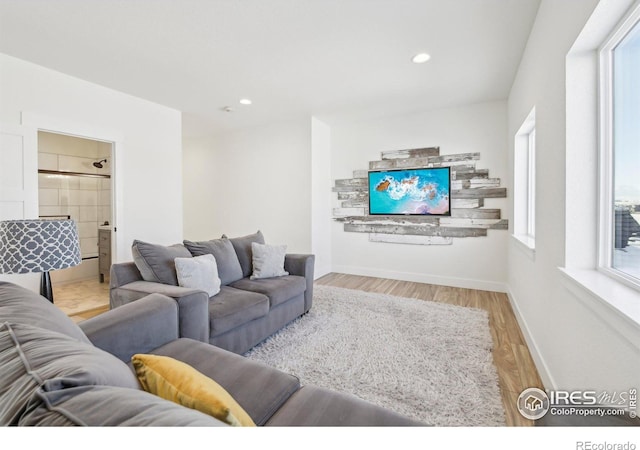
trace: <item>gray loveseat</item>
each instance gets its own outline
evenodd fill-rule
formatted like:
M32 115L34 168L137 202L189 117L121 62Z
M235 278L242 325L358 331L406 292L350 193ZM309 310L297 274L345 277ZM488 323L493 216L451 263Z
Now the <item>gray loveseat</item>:
M152 294L83 322L77 325L44 297L11 283L0 282L0 426L14 425L29 426L227 426L213 417L142 391L129 362L133 354L140 353L169 356L184 362L216 381L236 400L257 425L278 426L389 426L422 425L400 415L351 396L312 386L301 387L298 378L208 344L179 336L178 304L174 299L158 294Z
M136 241L132 247L134 262L115 264L111 267L110 290L110 305L112 309L135 301L151 293L158 293L174 298L179 306L179 336L206 342L241 355L308 310L312 307L314 255L286 254L283 267L290 275L264 279L250 279L253 272L251 243L265 244L261 231L254 234L230 239L224 236L219 239L197 242L187 241L171 246L162 246ZM198 256L211 253L215 258L222 286L219 293L210 298L205 291L178 286L174 258Z

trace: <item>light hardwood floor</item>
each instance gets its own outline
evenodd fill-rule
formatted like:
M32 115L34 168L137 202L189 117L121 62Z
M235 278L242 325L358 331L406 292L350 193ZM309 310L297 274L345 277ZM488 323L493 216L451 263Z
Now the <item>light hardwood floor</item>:
M517 398L526 387L544 388L521 332L506 294L500 293L368 277L333 273L316 280L316 284L326 285L439 302L483 309L489 312L489 323L494 345L493 358L497 370L507 426L532 426L533 422L522 417L516 409ZM79 322L109 310L109 296L108 281L100 284L97 279L78 283L54 286L54 294L55 304L68 314L74 321Z
M109 310L109 282L107 277L104 283L99 283L97 276L95 279L69 283L56 284L53 286L54 298L54 304L69 316L76 322L82 321Z

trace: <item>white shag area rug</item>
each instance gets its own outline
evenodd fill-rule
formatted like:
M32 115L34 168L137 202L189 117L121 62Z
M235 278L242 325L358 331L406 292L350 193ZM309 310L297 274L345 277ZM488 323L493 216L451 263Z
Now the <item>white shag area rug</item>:
M497 374L492 357L492 341L488 324L488 314L485 310L320 285L315 285L313 306L308 314L298 319L244 355L299 377L302 385L316 385L352 394L373 403L434 426L503 426L505 421Z

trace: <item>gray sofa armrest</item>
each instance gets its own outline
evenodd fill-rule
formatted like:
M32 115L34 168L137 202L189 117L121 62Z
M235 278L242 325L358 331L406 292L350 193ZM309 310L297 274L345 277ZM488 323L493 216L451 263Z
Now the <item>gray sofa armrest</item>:
M110 271L110 289L114 289L132 282L143 280L142 276L136 266L134 262L127 262L125 263L117 263L112 265Z
M206 292L199 290L146 281L135 281L111 290L110 299L112 309L134 302L152 293L162 294L173 299L178 304L179 333L180 337L185 337L208 343L210 331L209 322L209 298Z
M179 337L178 318L178 306L174 300L159 294L151 294L135 302L123 306L79 323L80 327L95 346L109 352L123 361L128 363L133 355L137 353L147 353L156 348L173 341Z
M305 277L306 281L305 300L305 313L309 311L312 305L313 295L314 271L315 255L307 254L287 254L285 257L285 262L284 266L286 271L293 275L297 275Z

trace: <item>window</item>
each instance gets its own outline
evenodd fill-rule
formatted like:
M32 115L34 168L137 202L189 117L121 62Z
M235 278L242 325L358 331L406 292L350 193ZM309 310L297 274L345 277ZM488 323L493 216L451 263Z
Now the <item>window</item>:
M565 266L559 268L563 284L575 298L612 330L629 342L637 344L640 321L640 288L611 269L613 246L614 203L611 162L608 152L612 152L611 139L613 128L605 126L612 123L612 79L605 74L614 67L605 61L637 22L640 0L636 0L635 5L629 9L631 0L620 2L600 2L566 56L566 157L565 212ZM626 30L612 41L611 36L627 22ZM628 21L635 14L636 20Z
M535 249L535 155L536 142L535 113L535 107L529 114L515 136L514 169L514 237L530 249Z
M599 266L601 271L640 288L640 7L621 24L600 51L601 73L601 99L600 203L599 207L600 225Z

